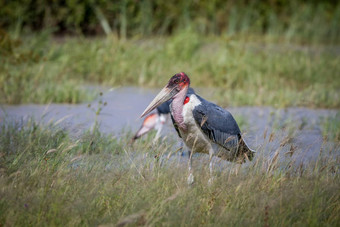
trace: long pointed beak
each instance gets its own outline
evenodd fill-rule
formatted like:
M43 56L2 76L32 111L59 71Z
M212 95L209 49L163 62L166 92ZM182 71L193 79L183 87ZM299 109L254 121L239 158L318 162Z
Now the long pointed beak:
M141 118L145 116L145 115L149 113L163 103L167 101L172 98L172 97L178 93L177 89L174 89L177 87L172 88L172 89L165 87L157 94L157 95L149 105L144 111L141 116Z

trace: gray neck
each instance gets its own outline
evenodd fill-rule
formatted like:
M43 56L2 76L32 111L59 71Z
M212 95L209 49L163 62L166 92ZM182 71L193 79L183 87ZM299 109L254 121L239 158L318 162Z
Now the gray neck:
M185 130L186 130L186 126L185 126L183 117L182 113L183 109L183 103L187 93L188 87L186 87L179 92L179 93L174 96L171 106L171 109L173 117L178 126L179 127Z

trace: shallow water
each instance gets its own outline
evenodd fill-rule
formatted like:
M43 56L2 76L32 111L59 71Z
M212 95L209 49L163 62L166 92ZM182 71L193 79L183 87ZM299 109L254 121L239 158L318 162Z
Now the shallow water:
M58 124L72 132L72 135L80 135L94 125L96 121L100 124L100 130L105 133L113 133L118 134L125 128L136 130L140 127L142 121L139 117L143 111L159 90L157 89L152 90L133 87L125 87L116 89L96 88L95 89L102 92L94 102L76 105L62 104L36 105L37 104L19 105L2 105L0 112L0 123L32 118L45 123L51 122ZM323 137L322 126L322 119L339 117L338 111L334 110L299 108L276 109L269 107L233 107L227 109L237 118L243 119L243 123L240 127L246 141L251 148L258 150L263 150L267 152L268 157L272 156L279 148L282 155L283 156L293 150L300 160L309 160L317 157L321 149L328 152L331 151L337 155L340 153L339 144L331 141L325 141ZM178 140L177 135L169 121L162 133L165 136ZM97 116L96 113L100 107L102 109Z
M141 121L139 117L146 105L153 97L157 91L129 87L124 88L110 89L102 88L103 89L94 88L100 93L101 91L104 95L98 95L98 98L94 102L75 105L65 104L58 104L40 105L36 104L14 105L3 105L0 111L0 122L5 121L10 121L22 118L27 119L33 117L34 120L46 122L56 122L77 134L82 132L92 127L97 120L100 124L101 131L106 133L115 132L119 132L126 127L130 127L134 130L138 128ZM103 108L97 116L96 114L99 108ZM107 104L104 106L105 101Z

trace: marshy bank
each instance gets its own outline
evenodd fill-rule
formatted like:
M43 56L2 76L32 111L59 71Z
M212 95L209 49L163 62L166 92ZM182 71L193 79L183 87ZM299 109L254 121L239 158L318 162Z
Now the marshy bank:
M23 121L7 121L1 123L0 144L0 223L7 225L93 225L123 226L127 224L136 225L216 225L221 226L230 225L243 226L248 224L261 226L266 225L322 225L337 226L340 222L338 213L340 209L339 148L339 118L335 111L298 109L277 110L270 108L243 107L231 109L249 140L256 139L249 144L256 145L257 153L253 161L242 165L216 160L215 177L214 184L208 187L209 172L208 167L208 158L204 155L194 157L194 165L196 181L190 188L187 184L187 157L176 154L178 146L171 134L161 142L154 144L152 134L141 139L133 146L127 145L133 134L128 130L124 132L103 133L96 127L86 130L75 136L72 131L65 130L68 124L52 122L48 124L30 119ZM310 157L310 151L317 152ZM260 126L260 133L255 132ZM250 123L247 118L255 120ZM98 120L105 121L104 117Z
M127 224L140 225L259 225L324 225L337 226L340 222L338 213L340 209L339 148L339 56L337 51L321 48L312 49L286 48L281 49L243 44L237 40L202 38L196 34L183 33L175 36L143 42L128 40L123 41L113 37L102 39L73 38L57 43L47 38L27 38L23 44L15 47L15 54L4 58L0 73L1 110L0 157L0 223L7 225L122 225ZM211 188L207 186L209 175L205 155L195 155L194 160L196 182L193 187L187 187L187 156L179 156L176 152L179 146L177 136L170 124L163 133L164 139L155 145L151 142L154 134L142 138L132 147L127 144L142 121L138 117L148 103L171 74L183 70L187 71L192 79L192 85L202 96L227 108L235 117L249 145L258 151L254 161L241 166L216 159L216 182ZM88 88L88 84L101 84L120 88L111 90L100 87ZM127 85L144 86L149 88L123 87Z
M340 226L340 220L340 115L340 47L340 3L336 1L274 1L270 0L252 1L139 1L129 0L107 1L38 1L16 0L0 5L0 226L122 226L127 225L164 226ZM162 139L153 144L154 132L136 141L132 147L128 142L141 123L140 114L157 92L172 75L183 70L191 77L191 85L203 97L228 109L235 117L248 144L257 151L255 159L242 165L215 159L215 182L208 188L209 173L206 155L195 154L194 161L195 184L187 186L187 155L178 154L179 138L170 123L163 132Z
M152 143L153 133L137 141L133 147L128 145L133 133L141 123L139 116L158 90L129 87L110 89L95 86L89 93L80 82L67 87L51 78L44 81L45 76L54 74L42 65L38 78L21 80L24 70L38 65L33 64L7 72L15 72L20 82L13 92L19 103L33 102L44 103L56 100L76 100L75 103L88 100L78 104L37 104L1 105L0 146L0 223L7 225L168 225L233 225L237 226L252 225L280 225L284 226L299 225L324 225L337 226L340 222L338 213L340 209L339 149L339 111L335 109L310 109L301 104L308 100L307 107L337 107L338 94L336 74L330 74L335 68L324 67L326 78L313 77L317 87L324 86L325 90L310 90L315 93L301 92L297 86L292 94L289 86L274 87L278 89L258 96L249 95L243 81L235 79L240 88L231 84L224 88L196 89L199 94L228 108L236 118L248 143L258 151L254 160L241 166L216 159L215 181L211 188L207 186L209 174L206 155L195 155L194 160L196 183L190 188L187 184L187 156L181 156L175 152L179 146L177 136L170 124L163 133L164 139L156 144ZM152 74L146 74L157 85L164 80ZM270 103L274 106L241 106L252 101L252 105ZM295 78L292 83L307 86L306 81ZM14 81L6 85L9 93L16 77L7 77ZM331 65L338 61L336 57L331 59ZM295 103L296 107L287 107L288 103ZM77 88L87 96L79 95ZM79 99L67 98L63 97L78 97ZM66 88L73 92L64 92Z

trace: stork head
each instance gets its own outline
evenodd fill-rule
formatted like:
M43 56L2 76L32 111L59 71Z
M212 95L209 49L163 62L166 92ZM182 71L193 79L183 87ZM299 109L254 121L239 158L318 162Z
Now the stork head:
M183 72L175 74L173 77L171 77L168 83L157 95L145 110L141 116L142 117L144 116L156 108L163 103L174 97L179 93L184 90L187 90L190 84L190 80L188 76Z

